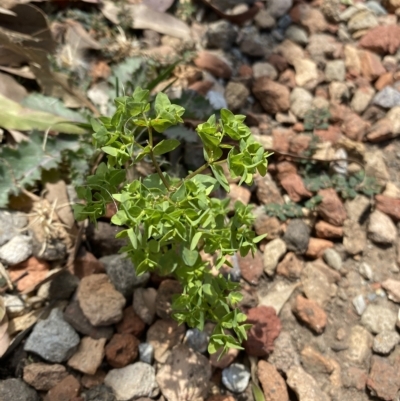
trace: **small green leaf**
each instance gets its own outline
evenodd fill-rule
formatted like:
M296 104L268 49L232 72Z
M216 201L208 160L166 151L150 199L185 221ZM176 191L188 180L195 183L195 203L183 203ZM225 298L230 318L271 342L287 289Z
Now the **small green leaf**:
M191 250L185 247L183 247L182 254L182 258L184 262L187 266L194 266L199 256L199 254L197 250Z
M117 157L119 153L119 150L113 147L109 146L106 146L101 148L101 150L105 153L115 157Z
M165 139L167 140L163 140L159 143L153 148L153 153L156 155L161 155L172 151L177 148L180 144L180 141L179 141L175 139Z
M202 232L197 232L193 237L190 246L190 250L195 250L203 234Z
M210 165L211 169L215 177L220 184L225 190L225 191L230 192L230 187L226 177L224 173L223 168L219 165Z
M265 401L265 397L263 392L258 385L256 385L253 381L252 383L252 390L254 398L255 401Z

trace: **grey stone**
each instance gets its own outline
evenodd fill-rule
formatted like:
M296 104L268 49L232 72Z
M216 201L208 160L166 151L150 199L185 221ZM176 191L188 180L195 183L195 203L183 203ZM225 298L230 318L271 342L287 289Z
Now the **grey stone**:
M297 118L303 119L306 113L312 108L313 98L312 94L304 88L297 87L292 90L290 97L290 110Z
M271 355L269 356L268 361L272 364L279 370L286 374L291 367L300 365L300 358L292 341L290 333L286 331L282 331L279 336L274 343L274 349Z
M64 269L60 274L56 275L50 283L49 288L49 300L68 300L76 290L79 284L79 278L68 271Z
M154 358L154 346L148 343L140 343L138 347L139 351L139 358L141 362L147 363L151 365Z
M287 373L287 385L296 393L298 401L329 401L330 397L320 389L316 380L312 376L305 372L301 366L292 366Z
M324 274L321 270L318 265L319 261L318 260L314 262L308 262L303 270L301 274L301 279L303 286L303 291L308 299L315 301L319 305L323 308L327 305L330 299L331 295L331 285L326 274Z
M100 258L99 261L104 264L107 274L114 286L116 290L123 294L127 298L133 295L134 288L142 286L148 281L150 274L146 273L138 277L136 274L134 266L130 260L126 258L126 255L119 254L117 255L111 255Z
M371 333L376 334L386 331L393 331L395 327L397 319L397 314L388 307L390 306L385 306L373 304L369 304L366 309L361 318L361 322Z
M7 265L14 265L22 262L26 260L32 253L32 240L30 236L22 235L16 235L10 240L2 246L0 248L0 261Z
M98 385L96 386L91 388L83 392L84 400L87 401L118 401L113 393L112 389L104 385Z
M344 224L343 229L344 238L343 239L343 244L347 252L351 255L356 255L363 252L365 248L367 240L366 235L364 228L360 226L357 222L349 219L347 219Z
M296 25L292 25L286 30L285 35L285 37L300 45L304 46L308 44L308 35L305 29Z
M230 49L236 40L238 33L236 27L229 22L222 19L215 22L210 23L207 30L206 37L206 47L226 50Z
M390 175L388 169L387 169L384 155L382 151L377 149L375 150L367 151L364 156L365 164L365 172L366 176L370 176L375 178L377 183L382 186L387 184L390 179Z
M244 392L248 385L251 376L249 371L243 364L235 363L222 370L222 382L227 389L232 392L236 393L240 393Z
M400 91L397 90L390 86L386 86L375 95L373 99L373 104L388 109L392 108L396 106L400 106Z
M373 241L380 244L394 244L397 239L397 230L395 225L390 217L378 210L375 210L370 216L368 226L368 237Z
M362 195L357 195L354 199L345 201L345 208L349 219L355 222L360 223L360 222L370 208L370 200L366 196Z
M24 351L35 353L47 361L57 363L64 362L72 356L79 345L80 339L78 335L72 327L63 319L63 315L61 310L57 308L52 310L49 317L46 320L40 321L36 324L31 334L24 345Z
M4 245L7 242L20 233L28 224L28 218L24 214L16 212L11 212L7 210L0 210L0 220L1 224L0 229L0 246Z
M387 11L386 10L378 1L374 1L373 0L366 2L365 5L368 9L372 11L376 16L380 16L387 15Z
M284 16L287 12L292 6L293 4L293 0L270 0L268 3L268 10L271 15L276 18L279 17Z
M262 76L266 76L273 80L276 80L278 76L278 73L274 66L269 63L265 62L257 62L252 65L253 72L253 77L256 79L262 77Z
M151 287L146 289L140 288L136 289L134 293L133 302L133 308L135 312L146 324L150 325L153 323L156 313L156 304L157 290Z
M270 13L267 9L261 9L257 14L254 19L254 21L256 25L259 29L271 29L275 26L276 22L275 19Z
M362 365L367 362L371 355L371 348L373 341L373 336L362 326L357 325L352 327L350 333L348 343L348 348L344 351L347 359L355 364Z
M223 94L217 91L213 90L209 90L207 93L206 97L210 103L213 108L216 109L226 108L228 107L227 103Z
M368 29L378 26L378 21L374 13L367 9L365 9L358 12L350 18L347 26L350 32L354 32L356 31Z
M397 332L393 330L394 331L384 331L378 334L374 339L373 345L373 349L376 353L383 354L389 354L396 345L399 344L400 340L400 336Z
M366 87L358 88L354 93L353 97L351 101L351 106L354 111L360 114L364 112L367 108L371 102L375 94L375 91L372 87L368 86Z
M264 271L271 277L274 273L279 261L284 255L287 249L285 242L281 238L276 238L270 242L265 246L263 259L264 265Z
M209 338L206 332L198 330L197 328L193 328L195 329L191 329L187 330L186 335L185 333L184 343L194 350L200 353L203 353L207 351L208 344Z
M329 61L326 63L325 72L325 80L329 82L336 81L344 82L345 78L346 70L345 64L343 60L331 60L333 61Z
M358 315L361 316L365 310L366 308L366 304L364 298L362 294L360 294L354 298L352 302L355 308Z
M325 261L329 266L338 271L340 271L342 267L342 259L339 253L335 250L331 248L329 248L324 251L323 257Z
M300 254L304 254L308 247L309 242L310 234L309 228L303 220L299 219L294 219L289 222L283 239L287 245L287 249L296 253Z
M116 238L116 235L124 229L122 227L114 226L109 223L100 221L98 222L96 227L92 224L88 226L87 233L88 239L93 249L93 254L98 258L106 255L110 255L117 254L121 248L127 244L127 238Z
M104 380L104 384L111 387L118 401L127 401L142 397L150 397L154 396L158 389L155 374L155 369L149 364L141 362L137 362L120 369L113 369L109 371Z
M35 390L26 384L23 380L15 378L4 380L0 380L0 401L39 401L39 397Z
M361 262L358 268L359 273L366 279L372 281L373 279L373 271L370 265L365 262Z
M257 57L266 57L272 54L273 40L269 35L265 34L260 34L257 28L253 26L242 28L239 34L238 39L239 47L242 53L250 56Z
M234 82L230 81L225 89L225 98L228 105L229 109L235 111L240 109L246 102L250 94L250 93L246 86L239 82Z

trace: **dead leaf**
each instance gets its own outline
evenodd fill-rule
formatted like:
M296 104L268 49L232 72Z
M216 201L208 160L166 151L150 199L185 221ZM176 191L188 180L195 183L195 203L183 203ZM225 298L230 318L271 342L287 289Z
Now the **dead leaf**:
M35 79L35 76L30 69L29 66L25 66L18 68L8 67L0 66L0 70L7 72L7 73L22 77L28 79Z
M67 28L65 35L65 42L71 45L76 47L78 49L93 49L97 50L101 49L101 45L94 39L90 35L83 27L80 23L72 20L66 20Z
M6 314L6 309L3 297L0 296L0 320L1 322Z
M0 94L18 103L19 103L27 96L27 92L25 88L21 85L11 76L7 74L0 73Z
M6 314L4 313L3 317L0 322L0 357L4 356L3 355L7 350L9 346L11 340L8 331L8 319ZM1 296L0 300L0 304L1 303L5 310L3 298Z
M132 21L131 27L134 29L149 29L159 33L183 39L189 39L191 35L190 27L187 24L171 15L154 10L144 4L125 5L124 12L129 13ZM102 12L105 17L115 24L119 24L119 20L118 16L121 10L117 5L109 1L105 1L102 8Z
M25 330L29 328L34 324L35 324L38 319L41 315L43 309L37 309L39 310L34 310L22 316L17 317L11 320L10 319L8 330L10 336L12 336L16 333Z

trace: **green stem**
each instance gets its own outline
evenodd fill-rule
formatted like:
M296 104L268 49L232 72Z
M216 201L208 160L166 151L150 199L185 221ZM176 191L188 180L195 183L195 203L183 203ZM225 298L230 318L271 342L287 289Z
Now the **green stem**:
M223 164L225 163L227 159L223 159L225 160L216 161L211 163L206 163L193 172L188 175L184 180L185 181L189 180L209 167L209 166L214 165L218 165Z

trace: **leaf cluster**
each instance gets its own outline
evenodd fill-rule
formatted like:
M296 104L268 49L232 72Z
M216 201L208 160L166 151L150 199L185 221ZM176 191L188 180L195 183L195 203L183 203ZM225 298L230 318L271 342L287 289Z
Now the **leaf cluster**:
M171 103L165 94L159 93L153 103L149 102L149 91L137 87L132 96L115 98L116 112L112 117L101 117L98 121L92 120L94 146L106 153L107 163L101 163L94 174L88 177L85 185L77 188L78 195L87 202L74 206L75 214L78 221L88 218L94 221L104 215L107 203L114 202L118 210L111 222L124 228L117 236L128 238L128 244L121 249L134 263L137 275L154 270L163 275L173 275L181 282L184 291L173 302L173 316L177 321L202 330L207 320L216 323L209 345L209 353L219 349L238 348L245 337L249 325L245 324L246 316L234 308L243 296L237 291L237 284L219 274L213 275L207 262L200 256L204 253L216 256L215 268L230 264L229 257L238 252L243 256L256 251L256 245L264 236L257 237L250 228L254 219L250 207L236 201L233 218L227 219L229 199L222 200L211 197L220 185L229 193L230 187L221 165L226 162L232 178L240 177L240 183L252 184L254 173L266 174L267 156L262 146L253 140L249 129L244 123L245 116L235 115L228 110L221 109L219 121L214 114L204 123L199 125L196 131L203 146L205 164L183 179L176 178L161 170L158 160L161 156L176 149L180 144L180 140L167 138L156 144L153 137L181 123L185 108ZM151 161L157 172L145 178L127 182L125 169L144 159ZM235 141L235 145L225 143L226 136ZM202 174L209 169L214 175Z
M327 129L329 126L330 111L326 108L312 108L305 113L304 120L304 127L305 131L312 131L315 129Z

